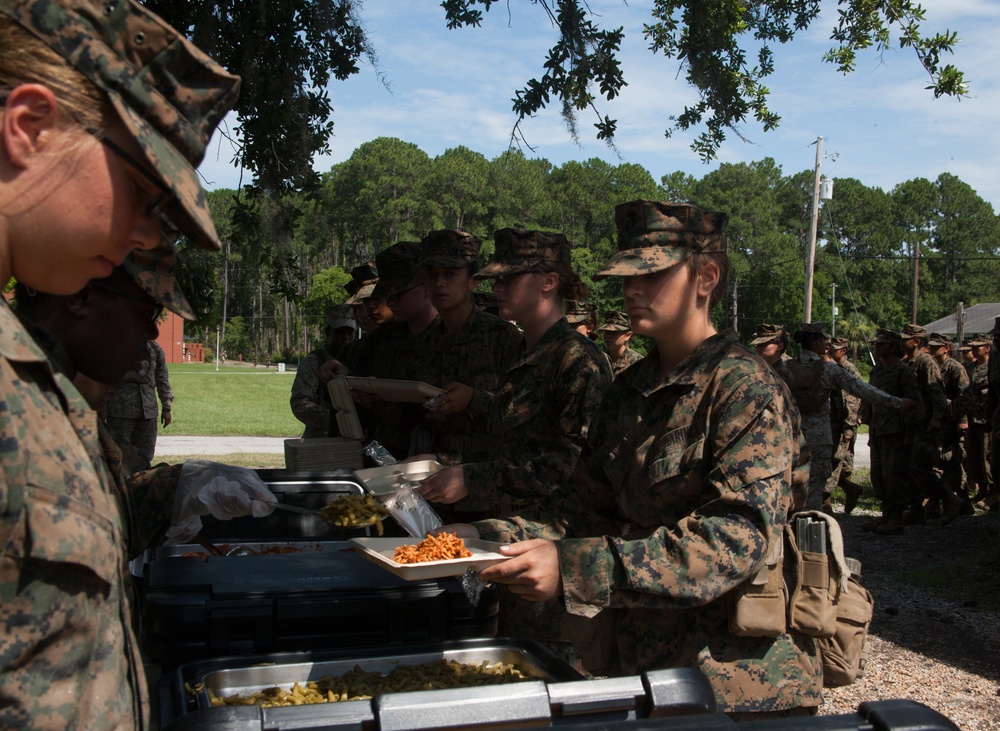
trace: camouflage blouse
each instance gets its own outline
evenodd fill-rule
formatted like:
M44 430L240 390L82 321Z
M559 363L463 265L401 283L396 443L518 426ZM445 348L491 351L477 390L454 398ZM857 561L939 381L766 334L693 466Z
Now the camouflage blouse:
M588 448L571 482L555 492L547 505L506 520L477 523L484 539L566 538L557 542L566 609L572 614L592 617L609 608L615 612L619 671L627 675L656 668L695 667L707 673L722 711L773 711L820 704L822 676L813 640L784 632L776 638L737 637L729 632L728 594L762 568L771 542L780 540L792 499L792 472L799 459L793 407L772 370L728 332L710 337L668 375L661 378L656 351L613 382L591 426Z

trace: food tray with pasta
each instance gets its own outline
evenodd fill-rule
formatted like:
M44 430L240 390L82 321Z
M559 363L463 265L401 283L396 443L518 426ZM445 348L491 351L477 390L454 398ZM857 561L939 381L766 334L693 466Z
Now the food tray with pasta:
M462 575L467 569L478 571L510 559L498 551L503 544L475 539L465 539L464 544L470 555L463 557L424 561L413 563L400 563L394 558L398 549L405 546L413 546L419 543L417 539L392 537L383 538L371 537L361 537L349 539L364 557L401 578L408 580L422 580Z

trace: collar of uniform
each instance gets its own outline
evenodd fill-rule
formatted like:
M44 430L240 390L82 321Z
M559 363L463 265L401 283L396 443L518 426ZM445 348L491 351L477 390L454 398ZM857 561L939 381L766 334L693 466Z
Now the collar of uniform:
M717 358L721 350L728 350L733 344L741 342L732 330L717 333L704 341L665 377L660 377L658 352L655 346L648 356L643 360L641 366L636 370L631 386L648 397L661 388L672 386L697 386L710 377L709 368L713 359Z
M821 358L818 354L813 351L809 350L802 350L798 356L801 360L805 361L816 360L821 360Z
M28 330L9 307L5 299L0 306L0 356L10 361L17 362L48 362L48 357L31 336Z
M545 354L544 350L550 343L566 339L575 331L565 318L561 318L544 333L530 352L522 352L515 367L523 365L537 365L539 361L551 358L551 353Z

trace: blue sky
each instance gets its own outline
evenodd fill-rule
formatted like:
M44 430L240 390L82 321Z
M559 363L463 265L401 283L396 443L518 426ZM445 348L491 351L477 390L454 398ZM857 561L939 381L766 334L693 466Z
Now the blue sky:
M741 130L749 144L730 134L715 163L704 164L690 148L694 132L663 138L670 117L696 96L678 76L679 64L648 53L641 29L650 16L648 1L592 0L588 4L612 26L624 25L623 70L629 85L615 102L598 104L602 112L619 120L616 143L620 157L594 137L590 112L580 114L580 146L573 142L556 110L550 108L521 126L534 151L527 154L556 164L593 158L643 165L655 178L679 170L700 178L723 162L751 162L771 156L787 175L815 167L816 137L824 137L824 176L850 177L887 190L916 176L932 179L947 171L963 179L1000 212L1000 147L994 139L994 126L1000 118L1000 45L993 39L1000 25L1000 4L994 0L923 0L927 14L926 31L956 30L962 41L951 61L965 71L971 97L961 100L938 98L924 88L930 82L911 50L861 53L855 73L845 77L821 59L836 19L836 3L825 1L824 16L791 44L776 50L776 72L768 79L772 110L783 116L779 130L765 133L752 122ZM390 90L367 63L351 80L330 84L335 124L330 154L317 157L313 166L321 172L348 158L360 143L382 136L397 137L420 147L432 157L462 144L492 159L507 149L514 117L509 100L527 79L540 75L542 63L556 33L539 7L526 1L494 4L482 27L448 31L437 0L366 0L362 16L379 55L379 69ZM229 143L215 136L201 169L208 188L237 187L240 173L231 167Z

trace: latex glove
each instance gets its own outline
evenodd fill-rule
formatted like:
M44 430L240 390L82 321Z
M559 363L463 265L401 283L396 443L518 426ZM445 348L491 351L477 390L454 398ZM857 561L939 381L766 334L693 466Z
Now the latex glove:
M202 529L201 516L210 514L218 519L225 520L243 516L263 517L273 512L277 499L256 473L252 470L204 460L188 460L181 468L175 497L171 524L167 532L167 544L174 544L188 541Z

